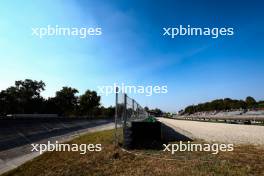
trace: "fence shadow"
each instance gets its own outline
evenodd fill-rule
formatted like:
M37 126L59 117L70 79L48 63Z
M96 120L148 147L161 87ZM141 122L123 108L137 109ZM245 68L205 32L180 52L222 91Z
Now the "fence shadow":
M169 142L178 141L192 141L192 139L185 135L181 133L176 131L170 127L160 122L133 122L131 127L124 132L128 135L125 136L127 143L124 148L131 149L144 149L159 150L163 149L163 144L168 144Z
M194 141L191 138L182 133L178 131L177 131L169 126L165 124L162 123L161 125L161 129L162 141L166 143L177 141Z

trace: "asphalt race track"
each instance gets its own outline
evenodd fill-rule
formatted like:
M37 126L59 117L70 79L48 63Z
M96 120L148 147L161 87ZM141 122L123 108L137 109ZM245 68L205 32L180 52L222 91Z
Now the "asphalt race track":
M62 142L70 140L82 134L92 132L110 129L114 129L114 124L112 120L104 120L106 119L98 120L77 119L61 118L44 118L28 119L0 119L0 174L17 167L27 161L30 160L39 155L39 153L31 152L32 147L31 144L34 143L47 143L47 141L55 142L56 141Z

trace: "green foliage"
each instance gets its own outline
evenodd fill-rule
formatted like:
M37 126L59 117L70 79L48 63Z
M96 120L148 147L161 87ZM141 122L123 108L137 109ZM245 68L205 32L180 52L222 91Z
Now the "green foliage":
M147 122L156 122L157 120L152 116L150 116L146 119L144 120Z
M87 90L84 94L85 95L81 95L80 98L79 102L80 108L80 112L81 110L82 114L89 115L93 114L93 110L99 107L100 103L100 98L101 100L100 96L97 96L97 93L94 91Z
M250 97L247 97L245 101L241 100L234 100L229 98L221 99L214 100L210 102L203 103L196 105L192 105L185 108L184 113L192 114L196 112L211 111L224 111L228 110L247 109L253 109L258 107L261 106L261 101L259 102L255 102L257 101L253 98L249 96Z
M71 115L71 113L75 110L77 106L78 98L75 94L78 93L78 90L74 88L68 87L63 87L62 90L56 92L56 96L54 98L55 105L59 108L59 113L65 115Z
M257 104L256 100L252 97L248 96L245 101L247 105L248 108L254 108Z
M29 79L27 79L23 81L17 81L15 82L15 86L12 86L0 92L0 114L17 113L33 113L38 112L42 110L43 106L42 107L44 100L40 95L40 93L44 90L45 86L44 82L40 81L33 81Z
M257 108L262 109L264 109L264 101L260 101L257 106Z
M55 97L51 97L47 99L45 99L41 96L41 92L45 90L45 83L42 81L34 81L29 79L23 80L25 81L20 80L15 82L15 85L8 88L0 92L0 115L26 113L30 114L34 113L57 114L67 116L80 116L113 117L115 112L115 108L113 107L106 108L102 106L100 108L100 101L101 97L94 91L87 90L83 95L77 97L78 90L74 88L70 87L63 87L61 90L57 91Z
M152 115L156 117L162 117L163 115L163 113L160 109L156 108L148 111L147 112L151 115Z

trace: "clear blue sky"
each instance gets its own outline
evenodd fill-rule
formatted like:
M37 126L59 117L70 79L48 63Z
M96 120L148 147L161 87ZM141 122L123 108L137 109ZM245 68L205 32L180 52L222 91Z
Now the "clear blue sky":
M264 51L264 20L263 1L216 1L184 0L180 1L164 0L160 1L140 0L130 1L126 0L84 1L65 1L55 0L31 1L5 0L0 2L0 89L4 89L13 84L15 80L19 80L27 78L38 80L43 80L47 85L44 97L52 96L63 86L71 86L77 88L82 93L87 89L97 90L98 85L110 85L116 82L131 85L168 85L168 94L156 95L149 97L142 95L132 95L144 106L157 107L167 111L176 111L188 105L215 99L228 97L242 99L249 95L259 100L264 98ZM185 25L189 24L198 27L234 27L235 36L213 39L209 37L183 37L172 39L163 37L163 27L177 26L181 24ZM84 39L73 37L53 37L41 39L31 35L31 27L44 27L48 25L58 25L64 27L102 27L103 36ZM104 97L102 99L102 104L107 106L114 103L114 96Z

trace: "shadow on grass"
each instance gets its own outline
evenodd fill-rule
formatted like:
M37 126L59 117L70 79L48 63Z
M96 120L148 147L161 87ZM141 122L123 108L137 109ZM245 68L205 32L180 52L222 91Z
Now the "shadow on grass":
M170 127L160 122L134 122L136 123L132 123L132 127L130 129L129 128L127 133L131 133L131 135L130 136L126 136L126 138L132 138L129 140L131 140L129 144L125 146L125 148L130 149L144 149L159 150L163 149L163 144L168 144L169 142L182 141L192 141L192 139L181 133L176 131Z

